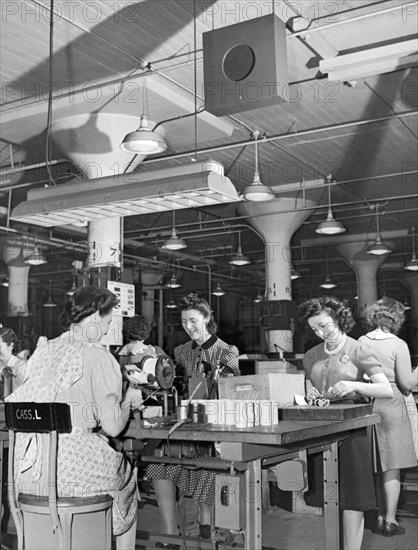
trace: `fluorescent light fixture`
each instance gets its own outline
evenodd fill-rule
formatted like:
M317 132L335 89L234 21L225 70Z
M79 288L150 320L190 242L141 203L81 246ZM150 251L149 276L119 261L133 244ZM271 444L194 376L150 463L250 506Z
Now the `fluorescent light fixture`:
M47 227L59 226L114 216L127 216L165 211L184 208L208 206L240 201L237 191L229 178L225 176L223 166L215 161L210 160L203 162L196 162L185 165L144 172L128 173L81 182L77 181L46 188L28 190L27 200L15 207L10 218L16 221Z
M417 63L418 55L418 38L396 43L385 46L364 50L357 52L325 59L320 61L319 66L320 72L328 74L328 80L332 82L346 82L391 72L398 69L405 68Z

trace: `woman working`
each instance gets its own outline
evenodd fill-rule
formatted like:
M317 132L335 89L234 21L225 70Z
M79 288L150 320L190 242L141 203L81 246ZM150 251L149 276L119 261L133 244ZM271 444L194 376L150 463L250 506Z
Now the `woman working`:
M206 372L207 377L213 381L216 373L228 371L235 375L239 375L238 360L238 349L233 345L228 345L216 336L216 325L208 302L195 294L191 294L180 300L179 305L182 326L191 339L173 350L177 367L189 377L195 372ZM187 469L180 465L151 464L147 471L147 477L152 479L155 492L162 518L164 531L169 534L178 534L178 525L176 507L176 486L182 495L187 495L199 502L199 533L202 538L211 538L211 510L215 503L215 474L214 470L198 469ZM211 452L213 448L208 443L206 451Z
M322 396L333 401L341 399L367 403L369 397L390 398L393 394L390 384L381 367L381 363L371 349L346 335L355 326L351 311L346 304L333 297L326 296L309 300L299 306L299 318L307 322L311 330L324 342L310 349L304 356L303 364L306 375L306 396L310 401ZM376 503L373 479L371 433L366 427L355 431L343 441L339 449L339 498L340 508L343 512L343 528L344 550L357 550L361 548L364 530L364 510L375 509ZM370 378L371 384L362 380L365 373Z
M414 443L413 430L417 430L416 422L412 428L408 413L410 409L416 418L416 406L412 396L410 396L411 402L404 402L411 390L418 382L418 369L412 371L410 354L406 342L396 336L402 326L405 318L403 305L392 298L384 297L366 309L366 319L372 331L358 339L371 347L381 362L383 370L391 384L394 396L390 399L375 399L373 407L375 412L381 415L381 422L374 427L377 438L378 458L377 494L378 498L378 516L375 532L385 536L403 535L406 531L396 521L396 514L400 492L400 469L417 466L417 457Z
M71 411L73 428L71 434L61 434L59 441L57 473L59 496L84 497L100 494L110 494L113 498L113 530L118 550L133 550L135 546L136 522L138 497L136 472L124 458L110 446L106 437L94 431L99 427L109 436L115 437L123 430L129 417L131 406L140 405L140 393L130 387L122 394L122 377L118 363L100 343L101 337L107 333L112 316L112 310L117 302L116 295L105 289L88 286L75 292L67 301L62 316L62 323L68 330L53 340L39 339L37 347L28 364L28 374L24 382L7 400L13 401L60 402L72 404ZM36 489L43 486L42 481L46 473L45 460L32 434L17 434L15 471L17 487L36 495Z

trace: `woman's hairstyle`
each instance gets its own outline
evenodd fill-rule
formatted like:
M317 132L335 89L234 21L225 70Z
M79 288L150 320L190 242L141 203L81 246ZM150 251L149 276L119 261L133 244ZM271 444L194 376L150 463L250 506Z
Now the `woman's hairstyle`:
M178 305L180 312L188 310L196 310L200 312L204 317L208 317L210 319L207 323L207 331L211 334L215 334L217 329L217 325L215 321L210 307L208 303L205 299L199 297L197 294L192 293L182 298L181 298Z
M73 295L68 298L60 319L64 328L68 328L72 323L78 323L87 317L97 312L102 316L108 315L118 302L117 297L113 293L106 289L93 286L86 286L76 291Z
M298 306L298 316L301 321L306 321L310 318L319 314L323 311L327 312L338 325L341 331L347 333L354 327L355 323L352 315L352 311L345 301L341 301L332 296L324 296L322 297L314 298L307 301Z
M374 329L379 327L388 332L395 334L397 334L401 328L405 320L405 309L403 305L395 299L388 297L383 297L366 309L366 321L370 328Z
M130 342L140 340L145 340L149 336L151 329L151 324L145 316L136 315L136 316L124 318L123 325L123 334L127 342Z
M18 341L18 338L16 334L13 329L6 327L1 326L3 327L0 327L0 337L4 343L6 343L9 347L11 344L16 345Z

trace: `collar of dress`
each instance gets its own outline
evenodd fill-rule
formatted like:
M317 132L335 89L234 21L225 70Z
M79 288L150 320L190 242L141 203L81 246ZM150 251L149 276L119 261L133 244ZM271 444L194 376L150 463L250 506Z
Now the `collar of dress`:
M193 339L192 344L192 349L197 349L195 348L199 347L203 349L208 349L213 346L218 339L216 335L212 334L210 338L201 345L197 344Z

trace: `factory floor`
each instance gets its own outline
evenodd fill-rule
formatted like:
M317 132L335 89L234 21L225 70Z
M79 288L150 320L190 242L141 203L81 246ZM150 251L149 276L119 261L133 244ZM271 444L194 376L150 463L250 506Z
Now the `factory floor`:
M319 550L324 548L323 516L308 513L294 513L274 505L267 511L263 512L262 525L263 550ZM400 501L398 516L400 523L406 530L406 535L388 538L372 533L374 522L373 514L366 515L365 528L362 550L416 550L418 546L418 470L414 469L407 472ZM224 542L203 542L197 537L198 529L196 521L197 511L195 504L189 499L182 499L178 505L179 523L187 536L187 549L218 550L229 550L234 546L236 550L244 544L243 536L239 534L232 535L228 532L217 532L218 538L223 538ZM158 541L170 542L170 538L163 538L158 534L159 512L153 492L147 495L143 494L141 507L138 513L138 532L136 550L151 550L158 547ZM2 534L1 550L17 549L14 523L10 520L6 530ZM304 512L310 512L309 507Z

